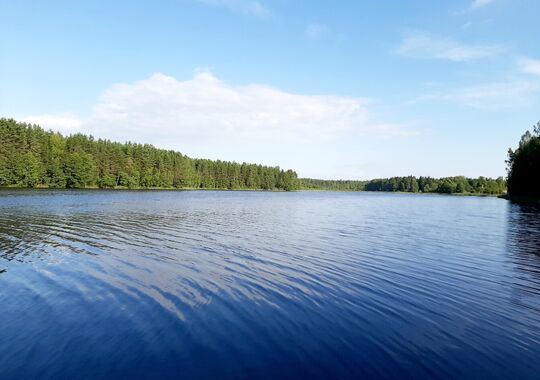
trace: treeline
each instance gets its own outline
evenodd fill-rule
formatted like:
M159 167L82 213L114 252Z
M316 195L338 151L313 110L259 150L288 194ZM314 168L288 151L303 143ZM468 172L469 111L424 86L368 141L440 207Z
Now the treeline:
M296 172L290 170L284 171L279 168L252 164L190 158L178 152L154 148L151 144L119 143L101 139L96 140L91 136L77 134L66 137L51 131L46 131L39 126L16 122L12 119L0 118L0 186L68 188L83 188L88 187L111 188L119 187L132 188L180 188L289 190L296 190L299 186Z
M260 165L190 158L176 151L159 149L147 144L113 142L80 134L75 134L67 137L52 131L47 131L38 126L17 122L12 119L0 118L0 186L67 188L170 188L292 190L377 191L397 192L501 194L506 192L506 182L502 177L495 179L480 177L476 179L461 177L432 178L428 177L395 177L368 181L299 179L294 171ZM518 149L509 153L510 178L512 193L530 194L533 188L538 193L540 138L540 123L535 128L534 135L529 132L523 137Z
M299 185L301 189L308 190L317 190L340 191L363 191L366 181L344 180L325 180L306 178L300 178L299 181Z
M396 177L366 181L343 181L307 179L300 179L300 186L307 189L341 190L342 191L371 191L394 192L429 193L460 194L502 194L506 192L506 181L501 177L494 179L484 177L480 177L475 179L461 176L440 178L407 176L405 177Z
M481 194L501 194L506 192L506 181L501 177L494 179L484 177L474 178L467 178L463 176L447 177L442 178L422 177L417 178L412 176L406 177L396 177L385 179L380 179L369 181L365 187L365 191L380 191L436 193L457 194L464 194L468 193Z
M508 166L508 192L510 196L520 196L540 198L540 121L533 128L533 132L528 131L522 136L518 147L515 151L509 149L507 162Z

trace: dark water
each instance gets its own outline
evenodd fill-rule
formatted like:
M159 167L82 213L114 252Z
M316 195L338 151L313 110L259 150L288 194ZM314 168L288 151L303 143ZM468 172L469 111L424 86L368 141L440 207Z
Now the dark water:
M97 192L4 191L0 193L0 297L0 378L5 379L44 378L92 379L99 378L305 378L379 378L396 379L463 378L540 379L540 209L488 198L349 193L170 192Z

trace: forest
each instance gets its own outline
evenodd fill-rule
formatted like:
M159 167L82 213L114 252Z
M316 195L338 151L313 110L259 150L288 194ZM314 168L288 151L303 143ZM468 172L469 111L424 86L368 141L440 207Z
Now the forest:
M178 152L156 148L151 145L128 142L120 143L79 134L67 136L32 125L5 118L0 118L0 186L36 188L118 188L141 189L147 188L279 190L289 191L298 190L374 191L395 192L465 194L501 194L506 192L506 182L502 177L495 179L481 177L473 179L460 176L441 178L407 176L365 181L343 180L325 180L305 178L298 179L295 171L253 164L191 158ZM535 137L529 133L516 152L512 152L511 159L517 165L512 173L518 173L526 163L521 157L530 149L538 149L538 133ZM521 183L515 182L516 190Z
M512 197L529 197L540 198L540 121L533 128L533 132L527 131L522 137L516 150L509 149L507 162L508 166L508 194Z
M365 191L388 191L432 193L459 194L487 194L494 195L501 194L506 192L506 181L501 177L494 179L484 177L472 178L467 178L463 176L446 177L442 178L422 177L417 178L412 176L406 177L395 177L387 179L381 179L369 181L365 186Z
M405 176L380 179L376 179L368 181L341 181L308 179L300 178L300 188L316 190L316 189L350 191L408 192L413 193L432 193L455 194L483 194L496 195L506 193L506 181L501 177L494 179L484 177L474 178L467 178L462 176L448 177L441 178Z
M343 180L326 180L307 178L300 178L299 181L299 188L306 190L317 190L340 191L363 191L367 181Z
M119 143L80 134L76 134L66 137L51 131L46 131L39 126L16 122L12 119L0 118L0 186L66 188L184 188L207 189L233 189L294 190L298 188L297 174L291 170L282 170L278 167L271 167L253 164L194 159L174 151L159 149L147 144Z

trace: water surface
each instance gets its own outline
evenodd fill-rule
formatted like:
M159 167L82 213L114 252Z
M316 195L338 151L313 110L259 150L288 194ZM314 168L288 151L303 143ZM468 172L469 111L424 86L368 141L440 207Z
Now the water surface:
M41 378L93 379L98 378L380 378L391 379L466 378L537 379L540 372L540 209L491 198L365 193L310 192L288 193L244 192L0 191L0 376L4 379Z

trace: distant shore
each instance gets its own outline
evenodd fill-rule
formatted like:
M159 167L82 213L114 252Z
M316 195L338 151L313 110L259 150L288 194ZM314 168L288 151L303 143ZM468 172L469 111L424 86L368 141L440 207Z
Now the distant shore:
M5 190L41 190L64 191L86 190L97 191L95 190L102 191L200 191L238 191L261 192L292 192L280 189L245 189L207 188L181 187L125 187L121 186L101 188L97 186L91 186L72 188L63 188L43 186L38 186L30 188L29 187L13 186L0 186L0 191ZM294 190L297 191L304 191L302 190Z
M97 186L89 186L78 188L60 188L44 186L38 186L31 188L16 186L0 186L0 191L7 190L18 190L22 191L35 190L42 191L46 190L55 191L119 191L219 191L227 192L231 191L250 192L336 192L382 194L426 195L457 196L486 197L495 197L517 201L519 199L510 199L507 195L478 193L450 193L428 192L385 191L353 190L308 189L298 189L290 191L279 189L243 189L239 188L235 189L211 188L175 187L134 187L132 188L119 186L110 188L101 188ZM529 202L534 202L534 198L528 201ZM519 198L523 203L526 200ZM536 199L536 202L540 202L540 199Z

